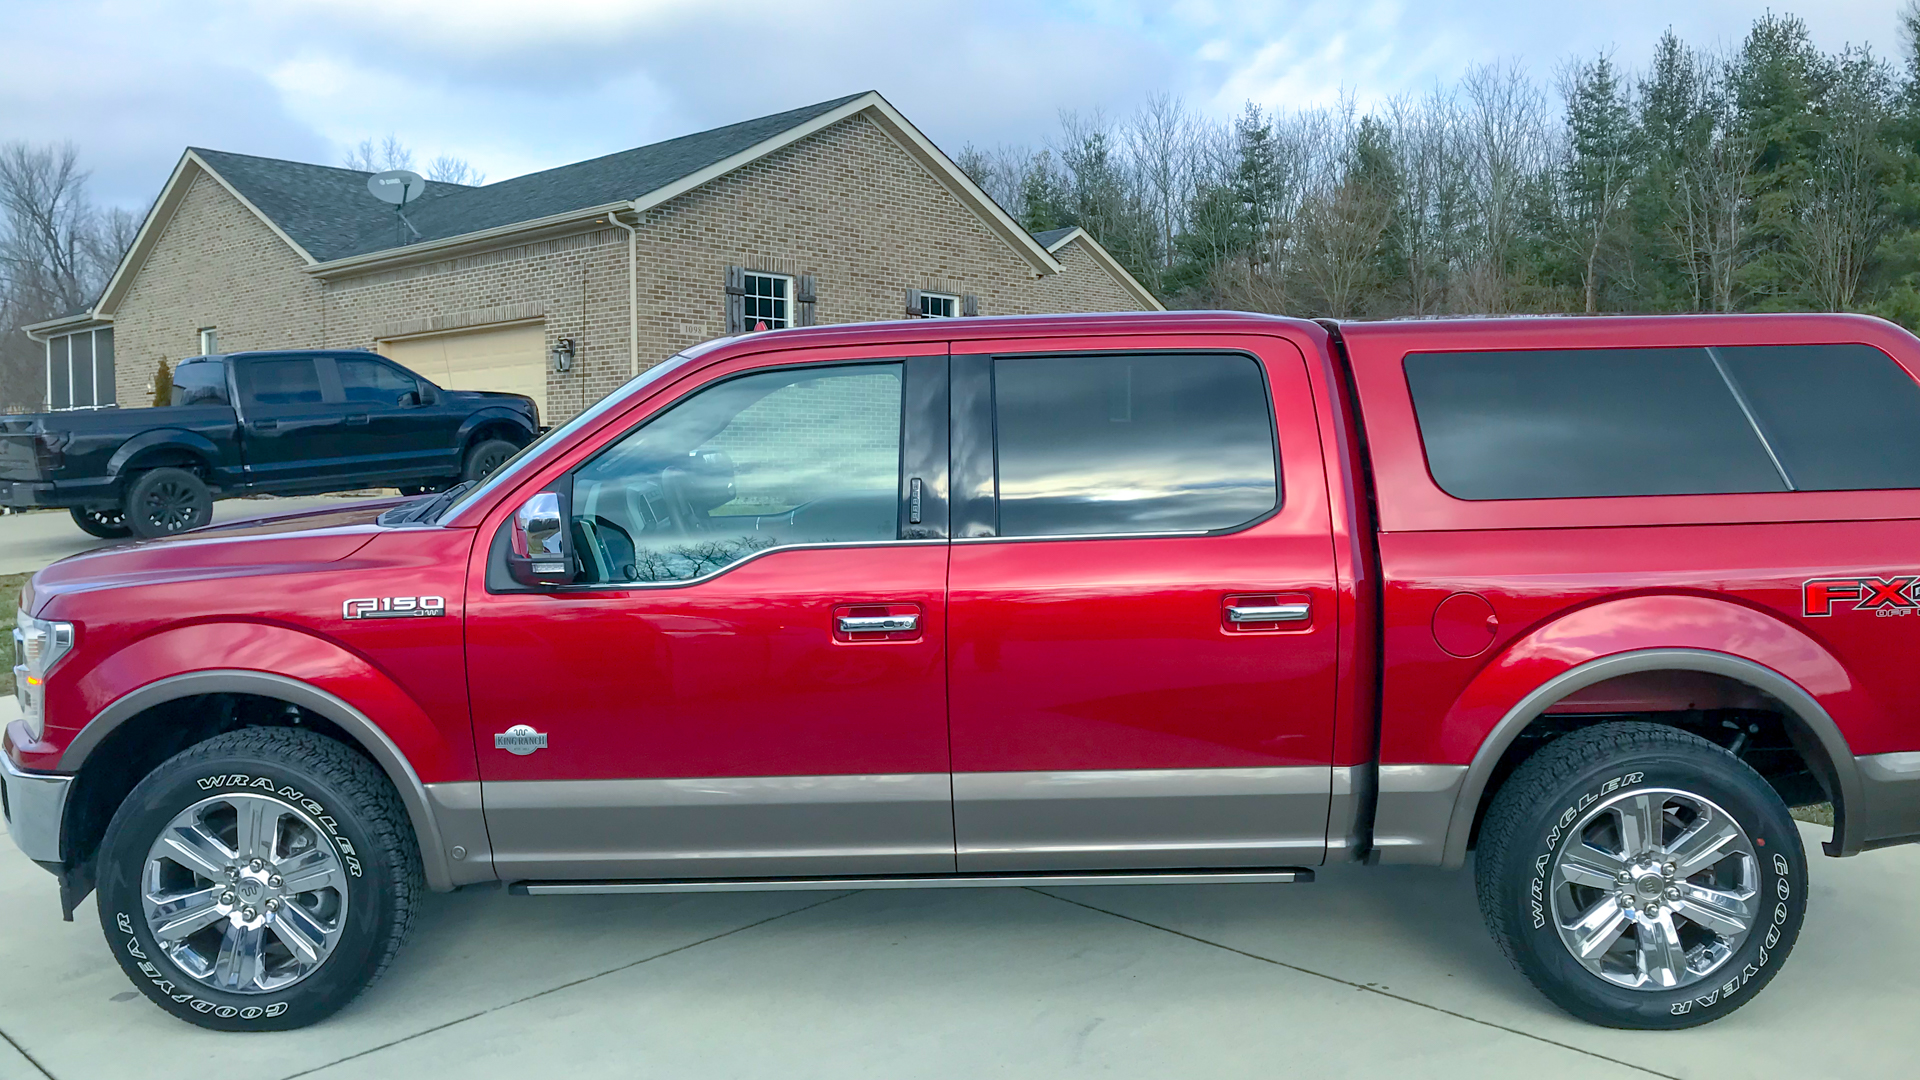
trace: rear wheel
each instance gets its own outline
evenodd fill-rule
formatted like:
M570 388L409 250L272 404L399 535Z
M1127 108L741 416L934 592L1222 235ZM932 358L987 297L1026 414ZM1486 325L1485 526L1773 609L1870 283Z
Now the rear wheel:
M99 915L113 953L135 986L164 1010L199 1026L221 1030L278 1030L307 1026L341 1009L381 975L404 940L423 884L419 857L407 828L407 817L388 781L370 762L337 742L304 730L254 728L221 735L172 757L136 786L116 813L102 842L99 859Z
M126 503L125 522L133 535L145 539L161 537L205 526L211 519L212 500L210 491L197 475L185 469L168 467L149 470L138 475L130 487Z
M1546 997L1579 1019L1618 1028L1669 1029L1697 1026L1723 1016L1750 1001L1783 966L1801 928L1808 888L1805 852L1789 810L1766 781L1728 751L1688 733L1649 723L1607 723L1560 738L1531 758L1501 787L1483 822L1475 863L1479 901L1493 936L1511 960Z
M475 444L466 454L462 479L468 481L480 481L497 469L519 450L513 443L499 439L488 439Z
M95 537L105 539L121 539L133 534L127 522L125 512L119 508L94 508L74 507L69 510L76 525L85 532Z

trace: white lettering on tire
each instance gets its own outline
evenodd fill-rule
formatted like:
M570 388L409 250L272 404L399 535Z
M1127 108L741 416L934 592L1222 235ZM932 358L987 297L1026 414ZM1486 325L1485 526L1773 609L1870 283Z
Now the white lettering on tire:
M116 912L116 927L127 936L126 948L129 954L139 960L137 967L153 986L175 1003L185 1005L197 1012L225 1019L254 1020L281 1016L289 1010L289 1003L276 1002L263 1006L238 1007L223 1005L197 998L191 993L179 991L176 984L169 979L146 957L134 935L132 919L127 912Z

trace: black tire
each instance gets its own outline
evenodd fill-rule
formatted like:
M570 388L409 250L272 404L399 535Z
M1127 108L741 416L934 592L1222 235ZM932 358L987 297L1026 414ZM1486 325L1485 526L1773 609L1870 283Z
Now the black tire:
M1477 892L1490 931L1504 953L1539 991L1573 1016L1607 1027L1660 1030L1698 1026L1726 1015L1750 1001L1783 966L1802 926L1808 889L1805 849L1787 807L1766 781L1731 753L1694 735L1655 723L1605 723L1559 738L1528 760L1502 785L1483 820L1476 856ZM1635 796L1648 792L1681 793L1651 795L1647 806L1664 806L1657 823L1665 839L1676 840L1703 799L1732 819L1750 841L1751 863L1734 854L1664 893L1658 889L1658 868L1637 879L1648 887L1619 883L1617 898L1599 888L1560 886L1556 867L1581 832L1592 852L1595 836L1607 837L1606 807L1634 805ZM1682 963L1703 965L1705 974L1682 973L1692 984L1646 988L1623 986L1589 970L1561 939L1559 902L1565 896L1568 908L1603 913L1637 899L1641 917L1665 915L1684 949ZM1752 895L1749 931L1716 960L1704 951L1718 938L1689 921L1684 899L1696 883L1729 888L1711 874L1739 873ZM1718 850L1738 851L1736 840ZM1594 820L1597 834L1582 827Z
M78 527L88 534L101 539L122 539L132 535L132 530L127 523L125 512L119 508L92 508L74 507L69 510L73 520Z
M461 479L465 481L478 481L483 479L516 453L519 448L513 443L500 439L487 439L477 443L470 448L465 456Z
M124 520L134 536L146 539L168 536L207 525L211 521L212 497L205 483L193 473L184 469L168 467L153 469L140 473L129 488Z
M216 1030L288 1030L319 1022L348 1004L384 973L405 939L424 886L420 857L403 807L385 776L368 760L339 743L310 731L282 728L253 728L230 732L194 746L167 760L138 784L118 809L102 841L98 861L98 906L102 928L120 965L139 990L162 1009L190 1023ZM198 803L224 794L254 798L264 795L307 816L305 820L327 830L344 885L345 907L336 945L309 973L283 988L247 993L227 992L197 978L158 945L143 910L143 877L151 846L175 818ZM225 914L208 925L207 933L224 934L230 918ZM223 850L237 864L236 843ZM198 888L203 873L182 888Z

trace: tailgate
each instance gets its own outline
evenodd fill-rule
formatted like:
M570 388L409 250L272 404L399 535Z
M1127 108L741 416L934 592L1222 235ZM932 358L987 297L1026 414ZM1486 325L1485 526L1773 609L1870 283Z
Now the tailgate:
M38 465L34 434L0 431L0 481L39 481L43 478Z

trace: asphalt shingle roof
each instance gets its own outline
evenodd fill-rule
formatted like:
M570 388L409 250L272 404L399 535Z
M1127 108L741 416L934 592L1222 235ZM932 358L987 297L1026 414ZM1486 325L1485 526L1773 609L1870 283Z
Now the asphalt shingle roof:
M1032 233L1033 238L1044 248L1051 250L1053 245L1074 231L1077 225L1064 228Z
M400 228L406 243L443 239L640 197L708 167L863 96L856 94L476 188L429 182L426 193L404 211L418 238L396 224L393 209L367 193L365 172L200 149L194 151L316 260L325 261L403 246L395 229Z

